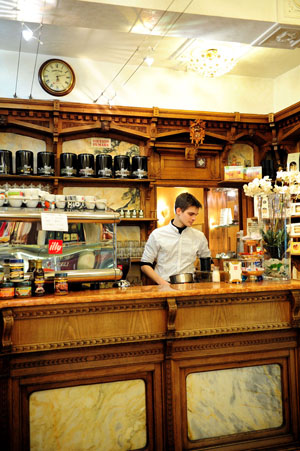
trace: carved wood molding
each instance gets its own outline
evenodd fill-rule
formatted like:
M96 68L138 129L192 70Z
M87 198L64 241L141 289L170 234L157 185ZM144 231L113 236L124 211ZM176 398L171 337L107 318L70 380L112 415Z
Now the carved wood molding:
M17 353L22 352L44 351L66 349L71 349L81 347L96 346L111 345L128 343L132 343L141 341L160 340L167 338L165 333L150 333L148 334L126 335L102 338L80 339L53 342L45 343L38 343L22 345L12 345L12 351Z
M7 351L11 349L12 345L12 341L11 339L13 326L14 324L14 320L13 313L11 309L5 309L3 310L2 311L2 320L3 324L2 337L2 349L3 351Z
M177 299L177 304L179 308L185 308L203 305L231 304L237 304L241 303L243 304L257 302L272 302L276 301L281 302L289 300L288 293L283 293L273 292L268 294L260 294L260 293L248 295L243 293L239 294L232 294L226 295L222 297L216 295L211 297L191 298L186 297Z
M291 328L291 323L287 322L281 322L277 323L264 323L256 324L252 326L241 326L221 327L201 329L185 330L179 331L175 331L174 338L183 338L203 336L207 336L224 334L239 333L251 332L264 331L276 330L285 329Z
M56 317L60 317L74 315L85 315L101 313L106 313L143 310L154 310L158 309L165 310L165 301L163 300L139 301L138 299L134 301L124 302L117 304L104 303L100 305L92 305L90 304L78 306L64 306L60 307L56 306L45 306L44 308L31 306L30 308L19 309L15 309L13 313L15 320Z
M86 364L90 365L96 362L112 360L118 360L150 356L156 356L161 355L163 359L162 348L153 348L147 349L133 349L121 351L107 350L97 352L97 354L87 353L82 355L42 358L38 359L34 358L31 361L29 356L27 354L26 361L15 362L11 364L11 370L18 370L32 368L40 368L52 366L69 365Z
M300 326L300 291L293 290L291 291L292 299L292 326L295 327L299 328Z
M166 412L167 434L167 450L172 451L175 449L174 436L174 409L173 404L172 381L172 360L165 360L165 394Z
M295 342L295 336L270 337L271 338L263 337L259 337L251 338L251 335L249 338L245 339L228 341L219 342L204 343L200 342L196 343L193 343L189 345L184 342L184 345L177 341L175 346L174 344L173 351L174 353L178 353L183 352L183 353L190 352L194 352L210 350L215 349L213 350L221 349L219 350L241 347L246 347L256 345L258 346L263 345L268 345L284 343L291 343Z

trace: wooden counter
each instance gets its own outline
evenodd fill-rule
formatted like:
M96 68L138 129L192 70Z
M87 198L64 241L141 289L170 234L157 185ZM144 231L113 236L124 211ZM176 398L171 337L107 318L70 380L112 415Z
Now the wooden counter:
M30 395L60 388L77 387L137 380L145 381L146 417L144 450L185 450L204 449L237 450L250 449L299 450L299 369L300 281L270 283L265 281L239 284L207 283L173 285L169 287L152 286L73 292L65 296L49 295L39 298L4 300L0 302L2 343L0 365L2 404L0 429L2 441L13 450L38 449L40 445L35 446L34 425L30 426ZM232 432L230 428L216 437L211 431L202 432L206 428L194 426L195 418L190 418L190 381L195 377L213 375L219 380L220 371L249 369L275 370L281 368L275 379L280 381L279 417L269 424L256 419L257 428L247 421ZM94 449L108 451L107 444L98 445Z

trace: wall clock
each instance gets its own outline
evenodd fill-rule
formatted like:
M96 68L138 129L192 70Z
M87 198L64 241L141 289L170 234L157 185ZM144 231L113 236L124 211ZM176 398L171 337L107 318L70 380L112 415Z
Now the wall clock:
M42 88L48 93L55 96L63 96L69 94L73 89L75 85L75 76L74 72L72 68L69 64L62 60L58 59L49 59L42 64L39 70L38 74L39 82Z

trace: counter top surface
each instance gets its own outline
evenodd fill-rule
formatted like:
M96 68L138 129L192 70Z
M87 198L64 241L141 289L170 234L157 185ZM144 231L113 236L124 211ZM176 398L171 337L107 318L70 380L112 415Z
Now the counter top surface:
M63 296L48 295L41 297L36 297L21 299L0 300L0 309L16 307L41 306L52 305L62 305L74 303L81 304L94 302L139 300L169 298L174 298L211 295L223 295L235 293L245 293L270 292L279 291L300 290L300 281L293 280L291 281L269 282L270 281L254 282L246 282L239 284L233 284L222 282L218 283L206 282L201 283L181 284L166 286L150 285L152 286L140 286L124 288L115 288L96 290L75 291Z

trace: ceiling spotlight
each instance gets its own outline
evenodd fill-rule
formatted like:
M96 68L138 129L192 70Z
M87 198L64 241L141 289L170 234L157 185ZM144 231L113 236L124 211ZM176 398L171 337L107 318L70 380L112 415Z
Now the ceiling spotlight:
M144 61L149 67L153 64L154 60L154 58L149 56L146 56L144 59Z
M23 28L25 28L22 31L22 36L24 39L24 40L28 42L29 41L32 39L34 39L38 40L41 45L43 45L43 42L33 34L42 27L42 24L41 24L33 31L24 23L22 23Z
M29 41L33 38L33 34L32 30L30 30L27 26L27 29L25 29L22 31L22 35L25 41Z

